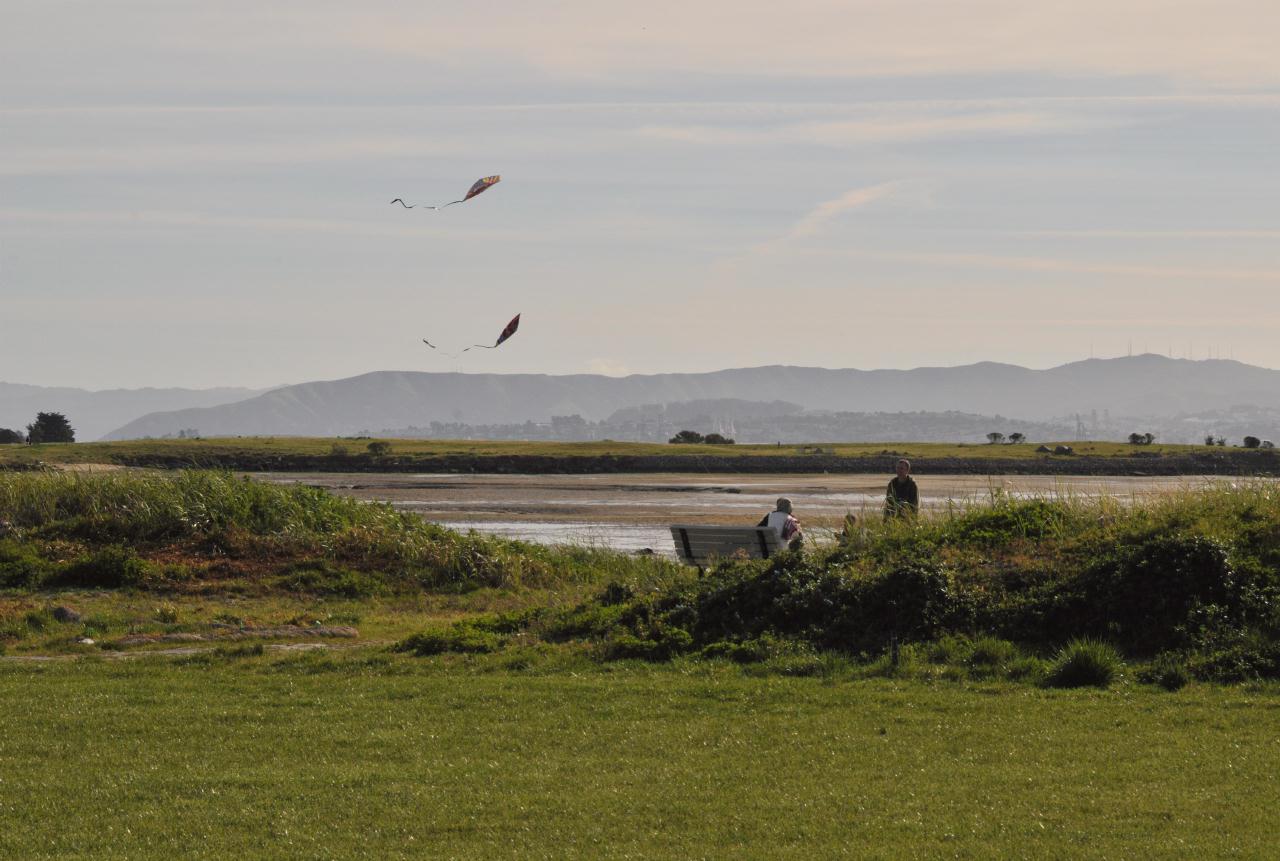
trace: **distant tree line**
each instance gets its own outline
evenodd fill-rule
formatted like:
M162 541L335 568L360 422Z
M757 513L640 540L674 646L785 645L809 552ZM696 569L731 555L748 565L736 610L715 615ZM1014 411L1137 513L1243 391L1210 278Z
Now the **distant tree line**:
M735 445L735 440L724 436L718 433L711 433L704 435L692 430L681 430L668 441L672 444L699 444L722 445Z
M75 442L75 432L64 414L53 412L39 412L34 422L26 426L26 434L7 428L0 428L0 444L28 443L33 444Z
M1003 433L997 432L990 432L985 435L989 443L994 445L1003 443L1014 444L1020 444L1025 441L1025 435L1020 432L1011 433L1006 437Z

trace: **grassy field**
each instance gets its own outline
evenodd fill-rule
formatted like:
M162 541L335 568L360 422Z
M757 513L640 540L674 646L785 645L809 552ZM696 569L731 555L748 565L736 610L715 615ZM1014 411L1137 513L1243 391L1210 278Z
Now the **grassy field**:
M760 457L823 455L842 457L870 457L888 454L917 458L1042 458L1035 450L1039 444L997 445L934 443L830 443L771 445L676 445L618 442L530 442L414 440L389 439L390 457L411 458L534 456L553 458L575 458L643 456ZM302 456L317 457L365 455L372 440L289 437L257 437L191 440L142 440L122 442L0 446L0 464L65 463L118 463L144 458L172 458L191 462L269 456ZM1140 454L1168 455L1225 450L1197 445L1170 445L1134 446L1120 442L1070 442L1077 455L1108 457Z
M0 738L0 858L201 858L788 857L1267 857L1279 839L1279 694L1275 689L1193 686L1174 694L1125 684L1109 692L1044 691L1022 686L756 677L722 663L530 669L473 661L350 654L27 664L0 661L0 705L9 717Z
M219 472L37 473L0 475L0 858L888 857L1267 857L1280 837L1280 734L1280 494L1266 482L1185 492L1129 507L1108 499L1006 499L924 520L863 521L838 545L761 562L729 561L701 575L657 559L575 549L551 549L450 532L390 509L299 486L268 485ZM320 626L356 626L358 636L325 640ZM80 618L60 621L53 609L66 605Z

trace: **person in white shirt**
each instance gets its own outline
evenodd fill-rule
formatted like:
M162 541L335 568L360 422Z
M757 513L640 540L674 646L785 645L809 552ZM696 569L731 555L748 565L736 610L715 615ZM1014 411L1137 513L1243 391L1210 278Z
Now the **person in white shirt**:
M802 529L799 520L792 515L792 504L790 498L782 497L777 500L776 510L766 515L757 525L761 527L771 527L778 533L783 543L790 549L797 549L802 545L803 539Z

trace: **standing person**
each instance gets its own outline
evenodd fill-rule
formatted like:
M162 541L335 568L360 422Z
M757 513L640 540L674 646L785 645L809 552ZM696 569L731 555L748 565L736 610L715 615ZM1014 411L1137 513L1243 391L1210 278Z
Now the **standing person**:
M885 519L892 517L907 517L915 515L918 510L918 488L915 482L909 475L911 466L909 461L904 458L898 460L896 468L896 476L888 482L885 505Z
M777 498L775 510L764 517L756 526L761 527L771 527L778 533L783 543L790 549L797 549L802 545L803 537L800 522L792 514L792 504L790 498Z

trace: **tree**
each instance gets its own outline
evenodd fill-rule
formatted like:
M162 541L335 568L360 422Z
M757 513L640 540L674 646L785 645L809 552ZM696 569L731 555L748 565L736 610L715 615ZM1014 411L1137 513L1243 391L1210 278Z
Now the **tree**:
M35 422L27 426L27 439L31 444L50 443L69 443L75 441L74 430L70 425L67 419L63 414L50 412L39 412Z
M1209 446L1213 446L1215 443L1215 439L1214 435L1210 434L1204 438L1204 445Z
M1143 445L1151 445L1155 441L1156 437L1152 432L1146 432L1143 436Z
M715 445L731 445L735 444L735 440L731 438L727 438L720 434L716 433L710 433L703 439L703 443Z
M1008 442L1012 444L1022 444L1025 440L1025 435L1020 432L1013 432L1008 437Z
M1243 439L1243 446L1250 449L1259 448L1261 444L1261 440L1257 437L1253 436L1245 436Z
M1128 438L1130 445L1151 445L1156 438L1154 434L1149 432L1145 433L1131 433Z
M385 441L377 440L368 444L367 449L370 454L376 457L384 456L390 453L391 449L391 444Z
M672 444L700 444L706 441L702 434L695 431L687 430L681 430L673 437L668 441Z
M986 436L990 444L998 444L1004 440L1004 435L999 432L989 432Z
M24 443L26 439L24 435L20 432L6 428L0 428L0 444Z

